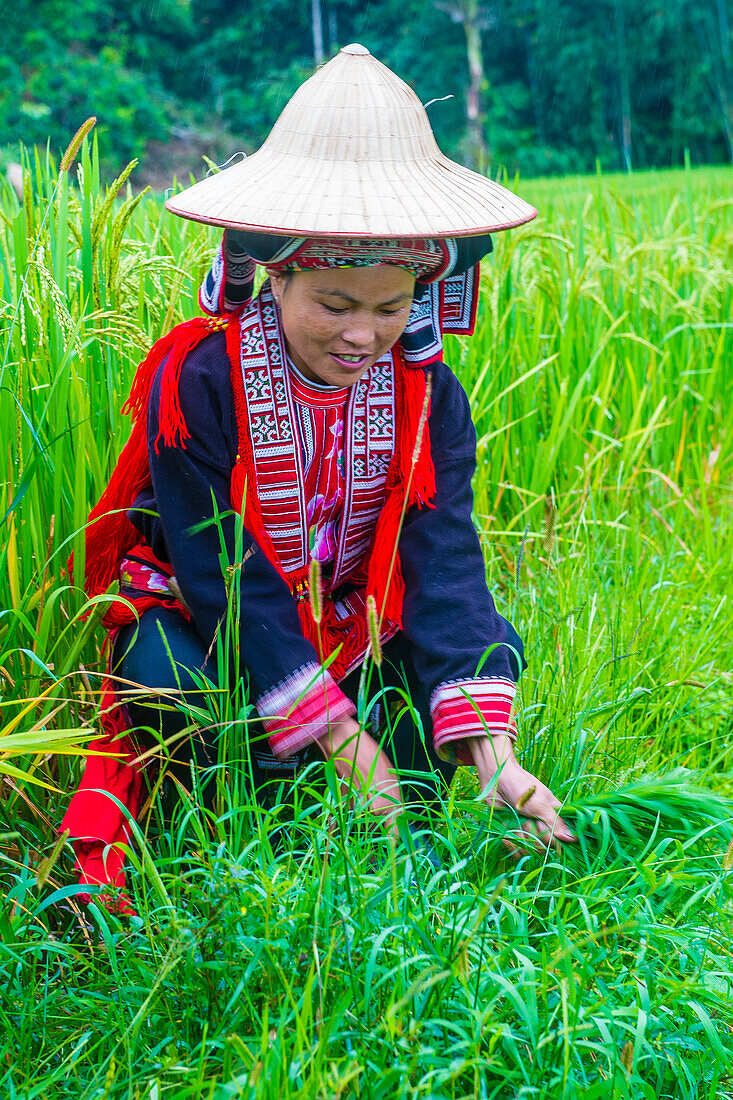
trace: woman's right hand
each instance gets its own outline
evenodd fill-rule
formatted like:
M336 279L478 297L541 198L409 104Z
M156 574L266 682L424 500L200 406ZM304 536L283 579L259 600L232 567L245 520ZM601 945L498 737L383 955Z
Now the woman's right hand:
M466 739L477 769L479 783L489 805L506 806L514 809L527 820L513 835L522 842L519 846L507 837L501 842L514 858L521 856L528 845L540 851L550 847L561 849L562 843L574 843L578 840L557 811L562 807L558 798L536 777L521 767L515 756L511 738L505 734L472 736Z
M404 808L397 773L387 755L376 742L358 723L354 718L349 718L333 726L316 742L325 758L333 760L337 775L352 787L353 791L374 814L387 818L393 832L397 835L395 819Z

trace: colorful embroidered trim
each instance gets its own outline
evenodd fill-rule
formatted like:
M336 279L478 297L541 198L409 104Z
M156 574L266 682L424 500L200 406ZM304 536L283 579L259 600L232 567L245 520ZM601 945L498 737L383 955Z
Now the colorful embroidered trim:
M510 680L500 677L458 680L439 685L431 696L430 707L433 724L433 738L436 751L440 757L451 762L472 766L474 762L469 749L463 742L466 737L497 733L507 733L511 738L516 738L516 724L512 706L516 695L516 685Z
M281 683L257 699L256 707L266 731L271 749L278 758L283 759L298 752L325 734L328 728L355 714L355 706L340 689L329 673L315 662L303 666Z
M408 270L417 278L435 280L440 279L451 263L451 253L444 240L411 238L397 239L341 238L339 237L293 238L293 246L268 262L267 266L279 272L317 270L382 265L394 265Z
M281 567L286 574L303 569L309 561L307 498L297 431L291 373L287 365L278 313L267 283L241 318L240 357L246 409L245 416L252 445L257 491L263 523ZM368 550L376 521L384 505L387 473L395 450L394 361L391 352L381 358L348 392L344 412L344 445L347 456L343 512L332 583L337 586L359 566Z

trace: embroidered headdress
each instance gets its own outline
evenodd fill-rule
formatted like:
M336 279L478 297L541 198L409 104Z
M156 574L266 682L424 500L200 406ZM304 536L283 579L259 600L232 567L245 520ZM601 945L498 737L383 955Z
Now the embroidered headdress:
M261 263L266 263L269 269L281 272L288 272L383 265L397 266L409 271L422 282L440 281L451 265L451 252L445 240L430 238L350 238L328 237L293 238L269 237L268 247L249 234L239 234L251 255ZM268 253L272 253L268 260L262 257Z
M415 294L408 322L399 341L405 363L414 366L427 366L443 357L443 334L471 335L474 331L479 285L479 260L493 250L489 235L452 239L359 239L282 237L228 230L199 292L200 305L204 311L214 316L238 313L252 299L257 262L276 272L393 264L409 270L416 276Z

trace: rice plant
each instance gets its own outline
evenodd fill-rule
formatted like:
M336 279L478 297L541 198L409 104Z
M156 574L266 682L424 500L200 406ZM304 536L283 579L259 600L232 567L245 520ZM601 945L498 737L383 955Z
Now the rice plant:
M513 819L484 806L467 771L458 774L430 838L439 867L410 832L396 847L338 801L328 771L312 766L266 810L253 803L244 774L247 702L210 703L222 730L219 796L213 815L170 790L138 825L129 878L139 917L125 923L97 906L78 907L69 845L54 832L81 768L77 754L95 731L101 661L98 626L106 597L90 608L64 568L70 550L83 560L83 524L125 439L124 402L135 366L155 338L196 310L196 289L214 248L215 233L164 215L160 197L133 193L134 167L106 185L93 140L86 140L71 170L60 173L50 157L26 157L23 205L0 182L0 513L5 531L0 548L0 884L0 1090L9 1097L141 1099L258 1097L703 1098L732 1097L731 890L733 863L730 561L733 267L729 172L706 170L530 182L521 190L542 212L537 222L499 238L484 271L483 305L476 337L451 341L447 354L470 395L479 439L475 513L497 602L526 639L530 665L522 680L521 753L559 795L581 841L575 850L509 861L500 843Z

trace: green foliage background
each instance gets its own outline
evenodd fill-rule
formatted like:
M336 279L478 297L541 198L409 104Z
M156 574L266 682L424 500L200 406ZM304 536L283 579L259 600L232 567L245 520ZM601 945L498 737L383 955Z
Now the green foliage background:
M326 56L351 40L361 41L413 86L422 100L453 96L429 109L439 142L449 155L468 155L465 104L468 75L463 17L472 12L481 34L485 78L481 90L491 168L531 175L592 170L598 158L606 170L625 166L623 128L628 115L631 164L637 167L680 165L687 147L694 163L729 162L733 156L733 27L728 0L491 0L480 6L475 0L369 0L325 0L319 5ZM104 163L116 172L132 155L143 158L145 171L162 186L198 167L201 152L222 160L238 150L250 152L259 145L290 94L314 68L313 11L310 0L152 0L80 1L71 8L60 0L20 0L4 24L0 55L0 147L49 142L56 154L85 117L96 114Z

